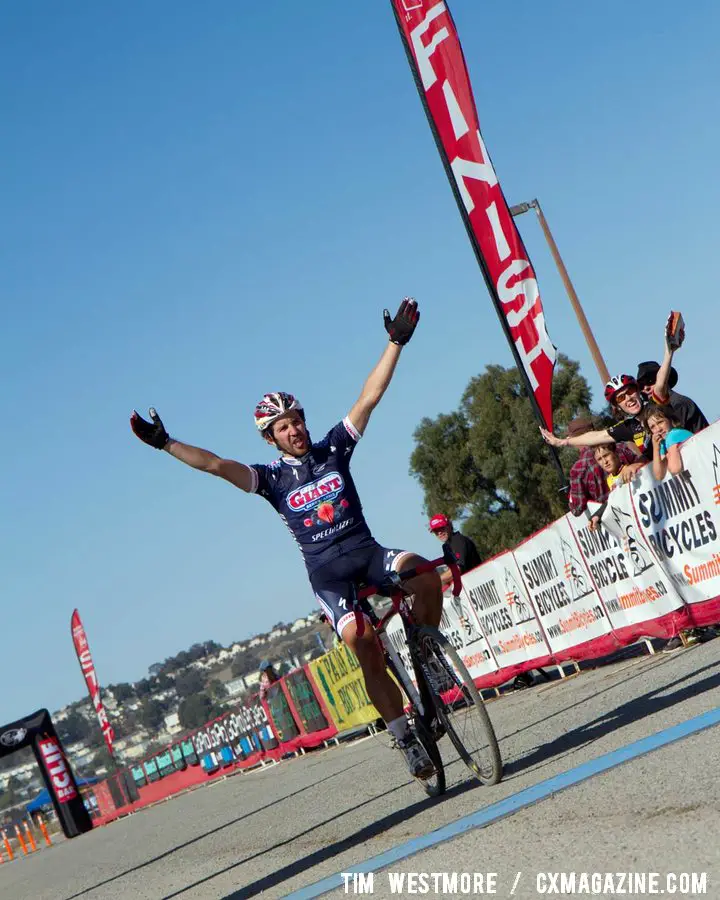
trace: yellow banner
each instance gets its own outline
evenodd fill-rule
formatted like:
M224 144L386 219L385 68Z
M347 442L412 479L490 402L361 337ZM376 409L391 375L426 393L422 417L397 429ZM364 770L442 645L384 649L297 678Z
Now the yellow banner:
M361 669L355 655L342 643L316 660L309 661L310 671L335 725L339 731L372 722L379 718L379 714L368 698Z

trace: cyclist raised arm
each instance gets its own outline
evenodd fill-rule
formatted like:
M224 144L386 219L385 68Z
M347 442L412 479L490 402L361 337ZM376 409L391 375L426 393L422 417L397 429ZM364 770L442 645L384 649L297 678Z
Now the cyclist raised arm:
M363 435L371 414L382 398L394 374L403 347L410 339L419 321L420 315L416 302L407 297L401 304L395 319L391 319L388 310L384 310L384 323L390 339L380 359L366 380L360 396L351 409L348 416L359 435Z
M406 297L393 318L384 310L384 325L390 339L379 360L367 378L360 395L347 416L316 443L310 439L303 408L293 395L282 392L267 393L255 407L255 425L266 442L280 451L280 457L269 464L245 465L171 438L155 410L151 409L149 422L134 412L130 423L135 434L147 444L167 452L193 468L219 476L243 490L264 497L280 515L301 550L315 596L336 632L356 655L362 669L368 694L404 753L412 775L426 779L435 770L427 754L411 730L403 711L402 695L385 668L384 657L369 619L359 635L355 613L358 583L383 585L391 574L419 566L425 560L409 552L384 548L374 539L365 520L360 499L350 472L350 460L372 413L390 384L403 346L411 339L420 317L416 302ZM418 623L438 627L442 609L442 593L439 574L433 570L407 580L407 588L414 595L413 614Z
M177 440L169 436L162 421L154 408L149 408L150 421L145 420L134 410L130 420L132 430L140 440L152 447L163 450L191 467L223 478L246 492L253 491L253 473L249 466L231 459L224 459L212 452Z

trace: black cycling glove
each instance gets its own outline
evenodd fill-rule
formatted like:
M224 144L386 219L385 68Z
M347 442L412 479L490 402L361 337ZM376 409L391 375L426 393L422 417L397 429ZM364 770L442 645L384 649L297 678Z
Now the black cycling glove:
M400 346L407 344L412 337L420 317L417 302L412 298L404 298L395 317L391 319L389 311L385 309L383 315L385 328L389 335L392 342Z
M157 449L162 450L170 439L161 419L154 408L150 408L149 413L151 421L146 421L134 410L130 420L131 427L136 436L145 443Z

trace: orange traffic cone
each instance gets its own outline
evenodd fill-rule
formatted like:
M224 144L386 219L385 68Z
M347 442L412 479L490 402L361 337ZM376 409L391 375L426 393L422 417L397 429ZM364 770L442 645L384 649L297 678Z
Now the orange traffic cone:
M19 825L16 823L15 828L16 835L19 842L24 855L28 855L28 851Z
M32 831L29 826L29 824L26 820L24 823L24 827L26 835L32 851L34 853L37 849L37 845Z
M2 834L2 839L10 862L14 860L14 855L9 841L5 831L3 829L0 833Z
M41 814L38 818L38 824L47 846L52 846L52 844L44 818Z

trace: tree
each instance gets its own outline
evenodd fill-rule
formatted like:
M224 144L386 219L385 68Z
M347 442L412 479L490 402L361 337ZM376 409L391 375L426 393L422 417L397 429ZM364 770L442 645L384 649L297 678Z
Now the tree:
M135 696L135 691L131 684L125 683L120 683L113 685L109 685L108 688L112 693L118 703L122 703L129 700Z
M87 768L90 775L94 776L98 769L104 768L110 772L115 771L115 763L106 745L103 744L96 752Z
M410 460L410 471L419 481L425 494L425 510L428 515L442 512L455 520L464 520L463 530L475 541L482 555L486 557L513 547L530 534L567 512L566 494L560 491L560 478L538 431L538 425L518 370L490 364L484 374L474 377L467 386L457 411L422 420L414 435L416 445ZM576 416L589 413L590 389L576 362L559 355L553 386L554 423L564 425ZM567 447L562 452L561 458L566 474L577 457L577 451Z
M208 693L214 702L218 702L227 697L227 690L225 685L218 679L212 679L208 685Z
M180 725L186 729L198 728L206 723L212 718L213 708L213 704L209 697L203 693L199 693L188 697L181 702L178 712Z
M65 719L57 724L57 731L62 741L66 743L71 743L86 740L91 737L92 731L92 727L86 717L81 714L77 709L72 709Z
M149 696L152 692L153 686L150 679L142 679L135 683L135 692L138 699Z
M185 698L199 693L203 690L205 682L203 677L195 670L190 670L178 676L175 682L176 691L179 698Z
M140 709L140 721L143 727L150 732L158 730L164 722L166 711L165 707L159 700L149 699L144 701Z
M262 657L253 649L250 649L236 653L231 662L231 672L233 677L237 677L249 674L258 670Z

